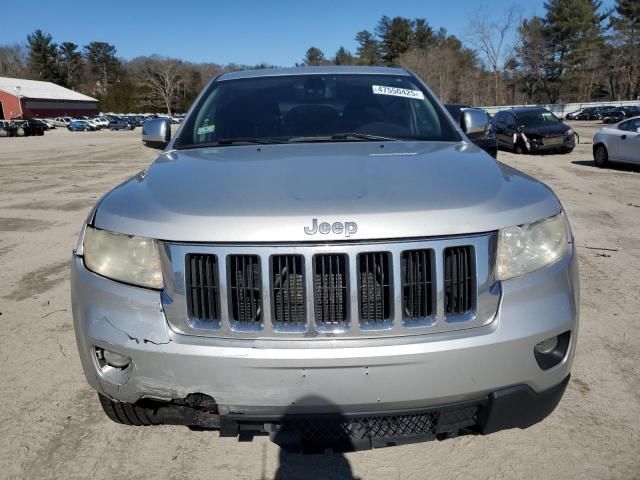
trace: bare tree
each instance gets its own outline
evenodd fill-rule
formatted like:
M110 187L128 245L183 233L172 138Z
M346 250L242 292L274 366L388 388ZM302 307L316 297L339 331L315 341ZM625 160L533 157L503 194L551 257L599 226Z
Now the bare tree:
M158 57L153 57L146 59L143 63L142 73L145 82L155 96L162 100L167 110L167 114L172 114L172 107L177 97L181 82L182 75L184 70L182 61L175 59L169 59Z
M27 52L24 45L16 44L10 45L0 45L0 76L19 77L25 78L28 74L27 63Z
M494 80L494 93L495 105L499 105L499 91L500 71L502 66L504 54L503 50L510 31L514 29L518 24L519 8L516 4L512 4L504 12L503 16L496 21L489 12L486 6L480 7L471 18L467 28L468 32L467 36L470 43L483 55L488 67L493 74Z

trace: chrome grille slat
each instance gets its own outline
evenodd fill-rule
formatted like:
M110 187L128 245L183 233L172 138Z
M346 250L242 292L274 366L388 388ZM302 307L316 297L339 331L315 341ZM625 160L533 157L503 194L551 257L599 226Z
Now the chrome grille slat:
M391 311L390 307L391 303L390 264L390 255L386 252L368 252L359 254L359 263L358 265L359 279L360 318L363 323L380 323L390 319Z
M186 256L185 265L187 269L187 273L186 278L188 282L188 289L190 293L188 307L188 313L190 317L200 321L215 324L220 320L219 313L220 309L219 294L218 269L217 258L215 255L203 255L194 254Z
M233 255L229 257L229 268L230 288L231 306L230 319L241 324L256 324L262 321L261 300L261 289L260 258L256 255Z
M463 315L473 309L475 301L472 292L475 281L472 262L473 248L470 246L457 246L444 249L444 288L445 290L444 307L446 315Z
M424 249L422 250L410 250L402 252L401 260L402 264L402 278L401 282L403 309L403 319L410 321L420 320L434 315L435 311L434 307L435 303L435 271L433 261L433 250Z
M165 315L173 330L179 333L228 338L303 338L314 340L330 337L347 338L413 335L461 330L483 326L495 319L501 293L494 271L497 238L495 233L472 236L390 242L347 242L331 244L232 245L182 244L162 243L162 260L166 286L161 296ZM191 269L191 257L209 255L201 272ZM218 289L196 291L194 283L208 285L217 282ZM411 265L407 271L407 252L411 252ZM444 258L452 252L456 262ZM278 277L280 271L287 273ZM205 319L215 317L215 321Z
M287 325L298 324L304 324L306 320L305 297L305 289L303 269L303 257L299 255L273 255L271 259L271 293L273 301L273 319L274 323Z
M319 254L314 257L314 299L315 321L316 325L325 327L336 326L344 326L347 320L348 304L348 277L346 269L346 256L342 254L331 255L327 254Z

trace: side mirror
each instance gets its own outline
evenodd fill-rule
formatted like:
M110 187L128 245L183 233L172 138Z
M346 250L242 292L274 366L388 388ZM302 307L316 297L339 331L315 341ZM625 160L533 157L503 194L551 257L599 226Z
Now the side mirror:
M475 139L482 138L486 135L490 128L490 121L485 111L480 109L468 108L462 109L462 116L461 127L470 139Z
M143 124L142 135L142 142L148 147L158 149L164 149L171 139L171 126L169 118L158 118L156 119L148 120Z

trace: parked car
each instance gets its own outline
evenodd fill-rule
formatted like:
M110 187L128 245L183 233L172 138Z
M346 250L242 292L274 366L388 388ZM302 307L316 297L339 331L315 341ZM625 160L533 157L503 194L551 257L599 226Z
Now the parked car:
M38 120L26 119L20 120L14 120L13 122L17 129L16 132L16 136L43 136L46 128L42 122Z
M113 131L116 130L132 130L136 127L123 119L119 118L118 120L114 120L110 122L109 121L108 128Z
M95 130L100 130L102 127L101 122L96 119L95 117L84 116L79 118L81 119L79 120L83 120L85 121L95 128Z
M585 108L582 108L578 110L567 114L566 114L565 118L568 120L576 120L580 119L578 117L584 112Z
M105 117L101 116L94 116L96 117L92 117L93 122L99 126L101 128L107 128L109 124L110 120Z
M88 121L84 120L77 119L70 122L68 126L67 125L68 130L73 131L94 131L98 129Z
M17 127L14 123L10 121L0 120L0 137L11 137L16 136L17 131Z
M59 127L67 127L73 120L73 118L69 117L57 117L53 119L54 124Z
M535 107L527 107L500 111L493 117L493 124L499 149L512 151L519 154L524 153L558 152L569 153L574 149L576 141L573 129L559 120L554 114L545 108Z
M485 132L473 135L470 135L466 132L473 143L477 145L495 158L497 158L497 150L498 152L496 137L491 122L490 116L487 114L488 123L489 129ZM445 104L445 107L457 123L464 129L464 111L472 107L462 104Z
M43 132L50 129L51 128L56 128L54 127L50 127L48 123L45 120L41 119L31 119L29 120L32 124L43 127L42 128Z
M56 128L56 126L53 120L51 119L38 119L45 124L47 130L51 130Z
M627 118L629 118L640 115L640 107L634 106L625 106L623 107L615 108L606 113L603 117L603 123L607 124L611 124L620 122Z
M640 115L621 122L615 125L603 128L596 133L593 140L593 155L595 164L599 167L604 167L610 162L640 163Z
M208 84L173 139L169 119L149 120L143 127L142 141L165 150L147 170L108 192L93 209L81 231L71 268L71 297L78 350L87 381L96 390L106 415L115 422L131 425L176 424L220 430L220 435L247 438L265 432L286 448L371 448L456 435L462 432L489 433L508 428L527 428L553 412L568 384L577 339L579 294L577 256L569 223L558 199L546 185L478 151L416 74L396 67L324 67L226 72ZM464 114L467 132L486 132L487 114L470 108Z

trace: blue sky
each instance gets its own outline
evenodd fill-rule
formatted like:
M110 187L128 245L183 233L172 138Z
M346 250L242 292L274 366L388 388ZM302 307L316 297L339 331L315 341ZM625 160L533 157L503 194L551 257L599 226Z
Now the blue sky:
M71 41L82 46L93 40L105 41L115 45L119 55L128 59L141 55L158 54L198 62L256 64L264 62L281 66L290 66L300 61L309 45L319 47L329 58L342 45L352 51L356 50L355 33L364 29L372 31L381 15L425 18L435 30L441 26L464 39L466 26L479 5L486 5L489 12L498 16L514 0L409 0L395 1L385 0L343 1L323 0L310 2L302 0L238 0L234 1L166 0L109 0L104 2L67 0L31 1L13 12L16 0L0 0L0 11L4 16L0 33L0 44L24 42L27 34L39 28L52 34L56 42ZM544 0L518 0L522 15L542 14ZM605 0L604 5L611 5L614 0Z

